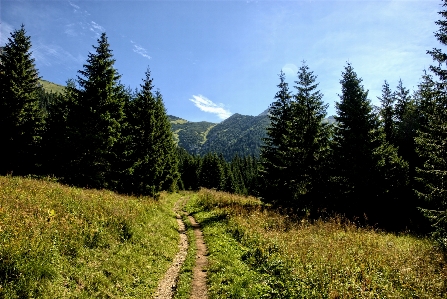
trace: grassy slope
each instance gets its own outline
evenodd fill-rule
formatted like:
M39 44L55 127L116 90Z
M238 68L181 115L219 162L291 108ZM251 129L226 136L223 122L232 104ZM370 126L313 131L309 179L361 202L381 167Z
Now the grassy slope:
M395 235L360 227L335 219L310 223L305 220L290 219L265 208L255 199L243 198L223 193L202 190L195 201L190 202L188 208L202 224L210 254L209 279L210 298L446 298L447 265L442 255L429 240L405 235Z
M0 177L0 298L26 298L30 297L51 298L96 298L123 297L146 298L151 296L178 250L178 240L177 225L172 210L173 204L180 195L162 195L159 201L148 198L139 198L123 196L107 191L87 190L67 187L56 183L20 178Z
M60 85L44 80L40 80L40 82L45 90L48 92L59 93L63 93L65 88L65 86Z

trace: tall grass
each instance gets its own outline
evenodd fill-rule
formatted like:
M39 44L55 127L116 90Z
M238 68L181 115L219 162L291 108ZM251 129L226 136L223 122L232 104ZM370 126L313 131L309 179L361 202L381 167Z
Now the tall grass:
M188 208L201 221L210 253L209 285L211 298L447 298L447 264L442 254L429 239L415 237L408 234L395 235L370 228L359 227L341 218L313 221L290 217L283 215L264 206L254 198L245 198L220 192L201 190L195 202L191 202Z
M163 194L159 200L122 196L109 191L72 188L52 182L13 177L0 177L0 298L66 298L70 297L87 298L115 298L128 297L147 298L153 294L159 281L169 266L177 251L178 238L177 225L172 210L173 204L179 196Z

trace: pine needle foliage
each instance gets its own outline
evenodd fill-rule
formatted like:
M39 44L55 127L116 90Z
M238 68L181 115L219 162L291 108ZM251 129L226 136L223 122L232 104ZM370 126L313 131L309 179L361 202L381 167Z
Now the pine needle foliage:
M4 174L8 173L16 175L23 175L35 172L38 162L38 154L44 126L44 116L40 105L38 93L40 88L38 84L40 78L32 57L31 46L31 37L26 35L26 31L23 24L20 29L13 31L0 57L0 143L2 146L2 157L0 161L0 174Z
M434 235L444 249L447 249L447 70L446 66L447 62L447 56L442 49L436 48L428 52L437 64L430 66L430 70L437 76L437 80L428 83L428 87L435 86L435 88L426 88L425 99L427 109L425 114L427 122L419 131L416 138L417 152L424 162L423 166L417 169L417 179L422 185L416 192L419 197L428 203L422 210L424 214L431 222L434 229ZM445 9L439 12L442 19L435 22L439 27L439 31L435 32L435 36L440 43L445 46L447 45L447 9L447 1L444 0L442 6Z
M179 176L178 171L178 159L176 147L171 130L171 127L165 109L160 91L153 91L153 81L149 68L146 72L144 81L136 97L130 104L128 119L130 130L130 136L131 144L129 149L131 165L128 171L133 185L131 188L133 193L155 196L162 190L175 190Z
M79 86L78 90L74 90L75 100L69 121L73 140L71 144L75 148L74 155L71 160L72 168L70 181L81 186L86 186L96 188L108 188L112 187L110 183L114 171L113 162L117 160L115 146L121 135L121 125L124 115L124 87L119 83L120 76L114 66L115 62L105 32L98 38L98 45L93 47L96 51L88 55L87 63L79 73L77 80Z

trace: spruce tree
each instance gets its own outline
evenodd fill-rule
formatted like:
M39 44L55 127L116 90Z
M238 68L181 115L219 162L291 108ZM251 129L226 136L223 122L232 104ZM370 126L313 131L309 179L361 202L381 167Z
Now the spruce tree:
M427 88L425 91L425 123L420 129L416 138L417 152L423 161L423 166L417 169L417 179L421 184L417 191L417 195L427 203L422 211L427 218L431 221L434 228L434 235L445 250L447 246L447 142L447 70L447 55L440 48L435 48L428 52L437 64L430 66L430 70L437 76L437 80L433 81L435 88ZM439 26L439 30L435 32L435 36L442 45L447 45L447 9L439 12L442 19L435 22ZM447 0L444 0L442 6L447 8ZM428 82L429 87L432 82Z
M306 209L313 205L319 204L316 200L317 191L321 189L324 180L322 176L326 171L324 168L329 150L329 140L331 132L331 126L323 121L326 115L327 104L322 101L323 96L318 89L318 83L316 83L316 76L310 71L304 61L298 72L298 80L295 87L297 91L291 106L291 122L287 129L286 133L289 140L289 147L286 156L289 167L286 172L289 180L287 184L291 190L293 205Z
M4 174L25 175L37 171L36 167L39 163L39 154L44 125L44 116L40 104L38 92L40 88L38 84L39 80L38 72L35 67L34 60L31 56L31 38L27 35L23 24L20 29L13 31L0 57L0 143L2 146L2 153L0 163L0 174Z
M262 194L263 200L267 202L277 203L292 197L290 190L286 184L288 177L286 173L287 166L285 156L288 150L289 145L286 133L290 124L292 95L289 89L288 84L285 80L285 74L281 71L279 75L280 83L277 85L279 90L275 95L275 101L270 105L269 110L270 125L267 129L267 136L264 140L264 144L261 148L261 163L260 175L264 184Z
M171 126L167 117L160 91L153 91L153 80L148 69L145 74L145 78L140 90L137 94L135 99L131 103L129 119L131 146L129 149L131 165L129 170L130 178L133 183L132 192L134 193L155 196L162 190L175 190L179 176L178 171L178 160L176 147L171 130Z
M199 172L199 186L210 189L223 190L225 186L225 178L224 167L221 163L221 161L216 153L207 153L202 159Z
M114 66L115 62L105 32L98 40L98 45L94 46L95 52L88 55L87 64L84 65L84 69L79 71L80 75L77 79L79 86L69 117L70 135L73 155L70 160L70 171L67 175L70 182L86 187L99 188L113 188L112 178L116 177L115 173L114 164L118 159L115 146L121 135L121 125L124 115L124 103L125 95L123 86L119 82L120 76Z
M395 104L395 99L389 85L385 79L382 89L382 97L378 97L381 103L380 115L382 120L384 133L386 139L389 143L394 144L396 136L395 111L394 102Z
M334 134L333 151L333 157L334 163L333 167L334 195L336 199L335 208L341 212L345 212L351 215L355 214L362 215L372 199L370 195L374 194L377 188L377 160L373 153L374 149L378 147L377 141L377 137L379 125L377 116L373 112L372 106L368 97L368 91L364 90L363 85L361 85L362 79L358 77L350 63L348 63L340 81L342 88L342 92L339 96L341 101L336 103L337 115L335 117L337 124Z

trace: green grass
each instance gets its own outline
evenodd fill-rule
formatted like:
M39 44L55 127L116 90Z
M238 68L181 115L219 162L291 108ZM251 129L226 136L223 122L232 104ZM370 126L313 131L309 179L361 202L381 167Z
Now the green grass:
M337 218L310 222L305 219L294 219L278 213L264 206L254 198L245 198L215 191L201 190L196 199L189 203L187 210L194 213L197 220L201 222L210 254L208 276L210 298L447 298L447 266L443 255L429 239L419 238L405 234L399 235L391 234L368 228L361 228L345 220Z
M63 92L64 94L65 86L60 85L50 82L46 80L41 80L38 82L40 82L45 90L45 91L49 92L58 93L62 94Z
M180 195L162 194L158 201L146 197L139 198L118 195L110 191L86 190L64 186L57 183L16 177L0 177L0 298L120 298L124 297L143 298L151 297L177 251L178 239L177 224L171 208Z

